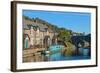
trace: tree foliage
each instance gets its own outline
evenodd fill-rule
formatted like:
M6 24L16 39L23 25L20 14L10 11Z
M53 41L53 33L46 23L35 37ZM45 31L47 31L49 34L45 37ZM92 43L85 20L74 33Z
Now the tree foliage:
M71 35L71 31L68 30L64 28L60 28L58 36L61 40L66 41L70 41L71 39L70 40Z

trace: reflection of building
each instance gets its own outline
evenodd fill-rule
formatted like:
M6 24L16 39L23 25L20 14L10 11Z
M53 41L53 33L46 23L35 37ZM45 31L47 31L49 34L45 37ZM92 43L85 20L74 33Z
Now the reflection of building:
M54 36L57 36L57 32L56 34L52 29L48 28L48 26L35 22L34 22L30 20L26 20L24 17L23 20L23 28L24 42L24 48L28 48L39 47L46 47L52 44L54 42L52 41L54 38Z

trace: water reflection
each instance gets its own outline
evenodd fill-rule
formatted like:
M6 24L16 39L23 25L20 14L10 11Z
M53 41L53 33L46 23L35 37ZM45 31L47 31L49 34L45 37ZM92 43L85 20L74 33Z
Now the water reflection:
M89 52L90 52L89 48L79 48L79 54L78 55L64 56L61 51L64 47L65 46L59 45L55 45L51 46L47 49L50 50L46 52L49 52L44 55L45 56L47 60L45 61L55 61L68 60L77 60L90 59L90 57Z
M90 59L91 57L90 53L90 49L88 48L79 48L79 53L77 54L74 53L70 55L64 55L64 48L66 48L62 45L53 45L47 48L49 49L41 51L40 51L36 53L31 55L30 53L30 56L26 57L23 58L23 62L38 62L51 61L62 61L67 60L65 61L70 60L79 60Z

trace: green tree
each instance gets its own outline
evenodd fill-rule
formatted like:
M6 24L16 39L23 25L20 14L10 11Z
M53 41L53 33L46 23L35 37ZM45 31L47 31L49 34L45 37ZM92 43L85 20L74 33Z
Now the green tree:
M61 40L66 41L70 41L71 39L71 35L70 31L65 29L66 28L60 28L58 36Z

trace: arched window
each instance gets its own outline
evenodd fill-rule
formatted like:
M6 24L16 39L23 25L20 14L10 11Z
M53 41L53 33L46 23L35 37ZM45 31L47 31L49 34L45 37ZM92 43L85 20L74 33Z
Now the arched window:
M29 39L27 33L25 36L25 49L28 48L29 48Z

